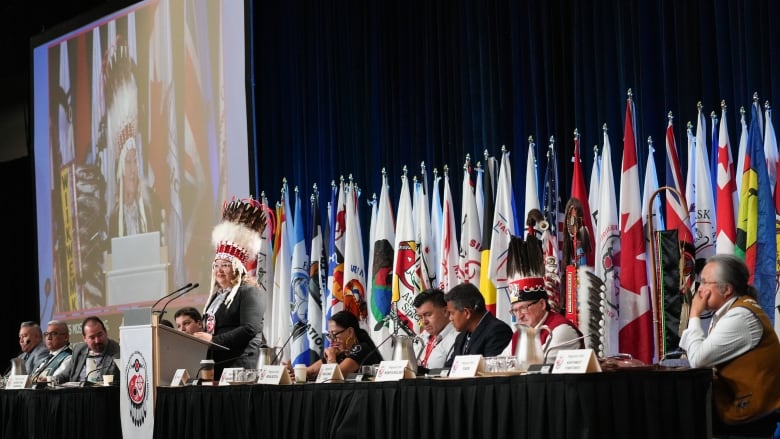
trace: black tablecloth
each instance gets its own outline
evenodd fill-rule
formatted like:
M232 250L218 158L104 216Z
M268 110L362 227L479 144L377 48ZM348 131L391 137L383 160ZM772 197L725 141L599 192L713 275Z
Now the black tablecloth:
M50 390L46 389L36 390L0 390L0 438L6 439L27 438L43 439L48 438L56 439L73 438L81 439L88 438L121 438L121 432L118 387L93 387Z
M273 386L262 385L246 386L158 388L154 437L218 438L222 437L297 438L399 438L406 437L459 439L465 438L707 438L710 426L711 369L680 371L623 371L581 375L534 375L450 380L436 379L419 379L388 383L339 383Z

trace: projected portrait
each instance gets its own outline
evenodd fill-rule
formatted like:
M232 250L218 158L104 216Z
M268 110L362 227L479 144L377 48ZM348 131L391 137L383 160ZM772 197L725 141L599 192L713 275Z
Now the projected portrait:
M201 272L213 253L208 236L217 219L213 215L228 193L249 194L243 27L223 23L243 16L243 2L157 0L140 2L65 35L60 35L32 49L34 62L36 195L38 203L38 241L41 320L67 319L84 309L98 309L96 314L120 316L124 304L150 305L162 296L188 283L207 284L210 273ZM207 293L196 291L176 303L180 306L201 306Z

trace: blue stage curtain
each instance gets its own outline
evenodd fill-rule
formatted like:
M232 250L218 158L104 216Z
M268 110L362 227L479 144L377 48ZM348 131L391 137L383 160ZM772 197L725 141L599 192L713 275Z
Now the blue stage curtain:
M366 194L379 193L383 166L389 173L392 199L397 201L402 167L409 166L409 175L419 175L420 161L425 161L429 173L448 164L453 186L461 181L465 154L471 154L474 165L486 150L499 158L502 144L512 151L515 193L523 194L528 135L535 137L542 170L549 136L556 136L563 203L570 194L574 128L581 133L584 168L589 175L593 144L602 146L602 125L607 122L612 145L621 144L626 91L632 88L636 106L640 169L645 170L647 136L655 138L657 167L663 174L663 138L668 110L674 112L678 142L684 145L685 122L696 119L696 103L701 100L707 115L727 100L729 130L735 149L739 136L739 106L749 107L753 92L774 103L780 95L780 27L770 21L780 15L780 3L767 0L663 1L615 0L573 1L451 0L402 1L297 0L281 2L254 1L252 46L254 127L254 193L266 192L273 204L278 198L283 176L308 195L314 182L323 190L335 179L352 174ZM619 175L621 148L613 148L615 175ZM460 190L453 194L459 207Z

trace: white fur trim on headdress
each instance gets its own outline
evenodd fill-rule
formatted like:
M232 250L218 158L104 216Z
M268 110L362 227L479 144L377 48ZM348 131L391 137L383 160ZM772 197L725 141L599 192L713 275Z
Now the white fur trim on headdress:
M262 232L265 227L265 213L260 207L260 203L252 199L234 200L223 204L222 222L215 227L212 232L212 242L216 248L215 259L228 260L233 264L234 271L238 272L239 279L243 278L247 273L249 268L254 265L262 244ZM226 307L230 306L240 284L239 280L224 302ZM212 292L206 304L210 303L217 288L212 272Z

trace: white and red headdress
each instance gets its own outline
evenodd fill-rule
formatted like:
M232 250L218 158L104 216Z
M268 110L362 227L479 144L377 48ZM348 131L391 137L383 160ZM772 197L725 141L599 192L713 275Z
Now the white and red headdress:
M538 300L547 297L545 286L545 269L541 241L531 234L526 239L516 236L511 237L508 250L507 267L507 274L509 282L510 303Z
M266 225L266 217L260 201L251 198L239 199L233 198L232 200L223 204L222 215L222 221L212 230L212 242L216 249L214 260L227 260L231 262L234 270L240 278L244 277L257 265L257 257L262 241L262 233ZM225 301L225 305L229 306L233 299L240 284L239 281L232 289L230 294ZM212 276L212 296L215 291L215 281ZM212 300L209 297L208 303Z

